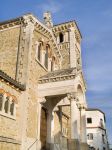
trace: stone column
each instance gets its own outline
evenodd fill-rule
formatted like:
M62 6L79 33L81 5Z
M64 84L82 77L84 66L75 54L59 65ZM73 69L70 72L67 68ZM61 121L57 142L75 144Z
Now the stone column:
M72 150L80 150L80 142L79 138L78 129L80 128L78 122L79 116L78 118L79 114L79 111L76 103L77 101L76 93L70 93L72 94L68 94L68 99L70 100L71 106L71 138L69 144L69 149Z
M37 123L37 139L36 146L36 150L40 150L41 148L40 134L41 118L41 112L42 106L46 101L45 97L38 97L38 105L37 112L38 110Z
M80 113L80 128L81 142L81 150L88 150L87 140L86 129L86 109L84 105L78 104L78 106Z
M77 62L76 57L76 48L75 44L76 46L76 41L74 28L72 28L69 30L69 34L70 46L70 67L73 68L71 67L76 67L76 60Z
M54 112L51 110L48 111L47 120L47 149L52 150L54 150Z

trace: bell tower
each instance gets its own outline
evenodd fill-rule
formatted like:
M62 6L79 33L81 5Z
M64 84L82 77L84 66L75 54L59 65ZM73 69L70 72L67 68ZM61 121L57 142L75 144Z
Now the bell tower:
M76 23L74 21L70 21L70 22L63 23L58 25L55 25L53 28L54 33L56 37L57 43L59 47L60 51L62 55L63 60L62 61L62 69L73 68L77 68L77 70L80 70L81 68L81 63L82 65L81 60L81 35Z

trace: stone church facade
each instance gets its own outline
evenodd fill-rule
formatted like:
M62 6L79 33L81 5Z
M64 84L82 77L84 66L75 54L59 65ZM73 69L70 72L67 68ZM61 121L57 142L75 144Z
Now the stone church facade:
M40 22L33 14L26 14L21 17L0 23L0 150L87 150L88 148L86 136L86 111L87 105L85 95L86 87L82 71L81 50L81 34L75 21L66 22L57 25L53 25L50 13L44 13L44 23Z

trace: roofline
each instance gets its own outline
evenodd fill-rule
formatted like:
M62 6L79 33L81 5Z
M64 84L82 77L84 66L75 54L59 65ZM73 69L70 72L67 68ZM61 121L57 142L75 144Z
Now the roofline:
M3 24L11 23L17 21L21 21L22 18L23 20L23 16L28 15L32 15L30 14L34 15L31 13L25 13L27 14L23 14L22 16L19 16L15 18L7 20L0 22L0 25L5 25Z
M53 25L53 27L65 24L71 23L71 22L75 23L80 34L80 35L82 39L82 35L78 26L77 22L75 20L71 20L71 21L64 22L57 24Z
M58 55L57 53L55 53L57 56L59 60L61 56L62 58L62 56L58 48L54 35L52 31L53 30L51 30L41 21L39 20L41 19L37 19L39 18L32 13L27 13L25 14L24 14L21 16L14 19L8 20L1 22L0 21L0 26L6 24L11 23L17 21L22 21L22 18L24 21L24 17L29 15L30 16L31 15L34 20L38 23L45 29L49 32L52 37L58 51Z
M101 110L97 108L87 108L86 111L97 111L101 112L104 116L105 122L106 120L105 113Z
M69 21L68 21L60 23L53 25L53 27L57 26L68 23L75 22L75 20L71 20Z
M105 113L101 110L97 108L87 108L86 111L95 111L95 110L100 112L104 114L105 116Z
M0 78L7 82L11 85L15 87L16 88L20 89L21 91L25 91L26 90L26 86L18 82L9 76L1 70L0 71Z

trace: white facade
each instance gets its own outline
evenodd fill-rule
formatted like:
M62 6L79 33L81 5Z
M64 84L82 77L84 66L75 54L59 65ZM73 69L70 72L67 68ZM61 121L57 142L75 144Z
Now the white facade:
M87 109L86 114L86 119L87 123L86 121L87 137L87 142L90 147L96 150L108 150L108 143L106 130L105 123L106 123L105 118L105 114L101 111L98 109Z

